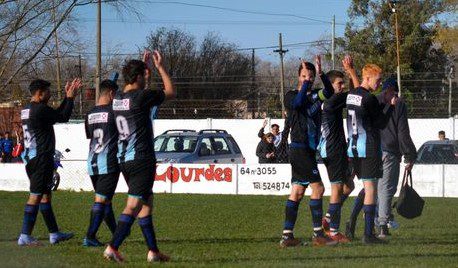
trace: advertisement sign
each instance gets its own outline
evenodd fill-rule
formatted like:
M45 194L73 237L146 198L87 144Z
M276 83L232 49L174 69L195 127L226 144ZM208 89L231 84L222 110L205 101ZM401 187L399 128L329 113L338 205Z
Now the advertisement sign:
M289 164L264 164L260 165L238 165L238 194L263 195L288 195L291 191L291 168Z
M217 165L209 164L174 164L168 167L165 173L158 173L156 177L156 181L171 181L171 188L173 193L191 193L214 194L236 194L237 178L237 165L227 165L221 164Z

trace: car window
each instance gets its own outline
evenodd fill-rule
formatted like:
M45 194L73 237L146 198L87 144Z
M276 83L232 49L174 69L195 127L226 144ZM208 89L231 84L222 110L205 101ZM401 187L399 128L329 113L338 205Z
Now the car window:
M156 145L156 142L155 145L155 151L160 152L194 152L197 144L197 137L191 136L171 136L166 138L162 140L162 145ZM156 140L159 141L159 138Z
M200 143L200 144L199 156L206 156L214 154L214 152L212 149L212 147L211 142L209 138L203 138Z
M158 136L154 141L154 150L156 151L160 151L160 150L165 138L164 136Z
M227 144L226 140L222 137L214 137L213 140L213 142L215 154L229 154L231 153Z
M431 144L422 146L421 150L422 152L420 158L420 162L425 163L435 163L450 164L454 164L458 163L458 154L456 146L452 144Z
M232 147L233 148L235 153L237 154L241 154L241 151L238 145L234 139L232 138L234 137L227 137L227 140L231 143Z

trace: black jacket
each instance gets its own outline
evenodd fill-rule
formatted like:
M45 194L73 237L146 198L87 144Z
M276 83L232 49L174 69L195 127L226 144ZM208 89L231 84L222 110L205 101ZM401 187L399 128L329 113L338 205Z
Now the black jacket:
M414 162L417 156L416 148L411 138L410 133L408 122L407 113L407 107L404 101L400 99L397 104L396 104L387 124L386 127L381 130L381 138L382 150L399 156L404 155L406 163ZM380 103L382 103L385 97L385 92L383 92L377 97Z
M268 158L267 159L266 154L274 152L275 148L273 144L274 143L268 143L262 140L261 140L258 145L256 151L256 155L257 155L259 159L259 163L274 163L277 161L276 160L275 156L271 158Z

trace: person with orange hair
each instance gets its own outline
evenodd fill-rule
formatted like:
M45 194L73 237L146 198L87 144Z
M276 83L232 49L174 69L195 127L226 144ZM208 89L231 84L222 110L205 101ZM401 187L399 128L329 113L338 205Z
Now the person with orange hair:
M370 244L383 243L384 241L377 238L374 234L374 221L376 206L377 180L382 177L382 156L380 131L387 123L394 106L398 100L397 96L393 95L387 95L387 104L380 104L377 98L371 93L378 89L381 83L382 75L382 69L378 66L374 64L367 64L362 71L362 81L361 86L349 91L346 101L347 109L347 127L349 140L348 144L347 155L351 158L355 174L364 183L364 190L359 196L360 201L362 201L365 218L365 228L364 235L362 240L364 244ZM354 227L356 223L356 217L352 217L350 221L350 228L347 228L347 236L354 237Z

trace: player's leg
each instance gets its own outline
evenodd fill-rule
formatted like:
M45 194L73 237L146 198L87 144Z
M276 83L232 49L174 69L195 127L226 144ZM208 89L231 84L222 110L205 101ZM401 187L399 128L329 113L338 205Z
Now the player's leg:
M110 184L108 188L107 198L105 201L104 220L106 224L110 230L113 235L117 227L112 205L112 199L114 195L119 179L120 172L114 172L110 178Z
M49 191L45 194L44 194L40 204L40 211L42 215L48 230L49 234L49 240L51 244L57 244L57 243L71 239L75 235L72 233L68 233L60 232L52 206L52 198L51 191Z
M103 177L107 175L92 175L91 180L94 187L95 193L94 203L92 204L90 216L90 220L88 228L86 233L86 237L83 240L83 246L89 247L93 247L102 246L103 244L96 238L96 234L104 218L105 214L105 208L107 199L108 199L106 194L103 190L104 184L103 180L109 179Z
M296 223L299 206L302 199L304 195L306 187L310 183L303 179L306 177L303 162L306 161L304 150L297 148L291 148L290 153L290 161L292 169L292 186L290 195L286 203L285 208L285 217L283 230L282 235L280 242L280 247L288 247L297 246L301 244L300 240L295 238L293 233L295 224Z
M141 229L146 243L148 248L147 261L150 262L166 262L170 260L170 257L160 252L157 243L156 236L153 223L152 212L152 196L151 193L143 204L142 208L138 215L138 223Z
M34 228L39 208L40 201L42 197L42 195L38 193L31 192L28 199L24 209L24 213L23 222L22 226L21 233L18 239L18 245L23 246L37 246L42 244L37 240L31 236L32 232Z
M298 182L293 182L291 192L286 203L285 210L285 217L283 230L282 234L282 238L279 244L283 247L288 247L300 245L301 241L295 238L293 233L295 224L297 219L298 209L301 201L304 195L306 187L305 185Z

